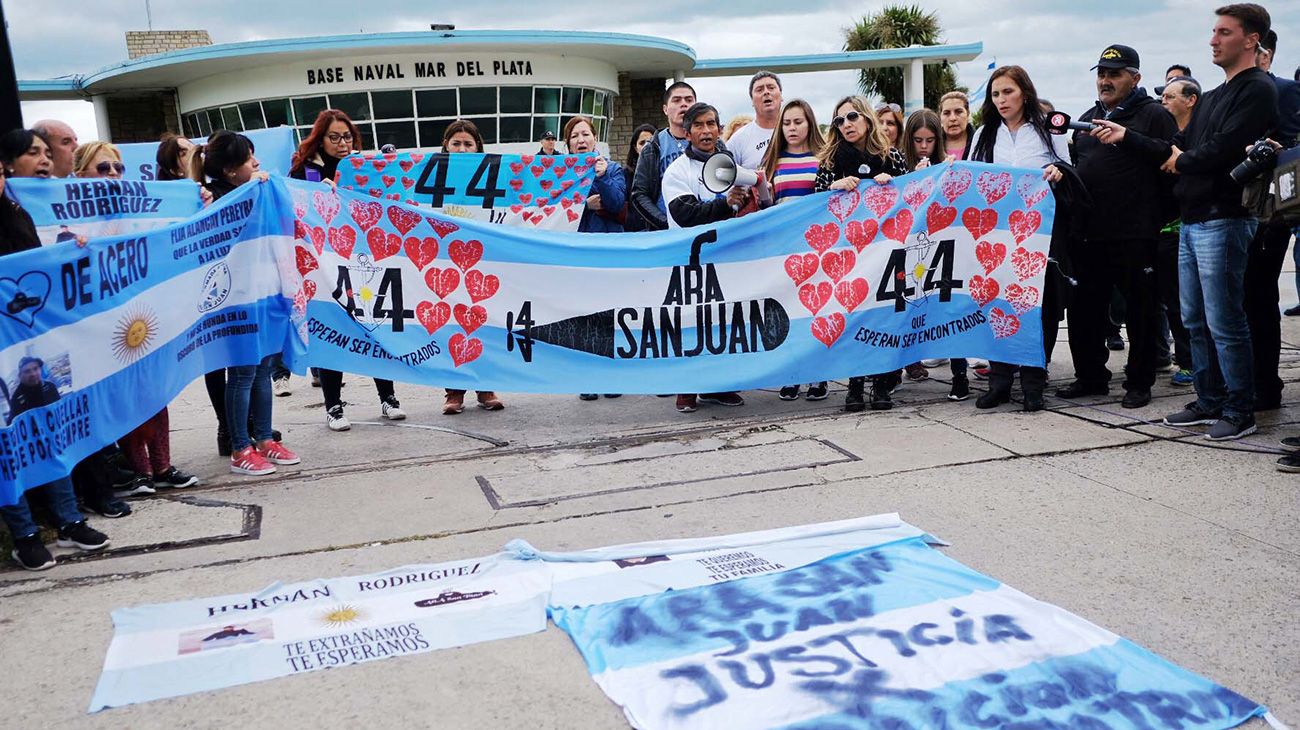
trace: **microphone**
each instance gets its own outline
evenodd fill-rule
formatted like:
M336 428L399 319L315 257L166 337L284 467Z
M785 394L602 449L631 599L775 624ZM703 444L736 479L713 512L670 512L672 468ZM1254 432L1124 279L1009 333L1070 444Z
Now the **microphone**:
M1055 135L1062 135L1067 134L1070 130L1088 132L1099 126L1088 122L1080 122L1072 121L1070 115L1062 112L1052 112L1047 115L1046 124L1048 132Z

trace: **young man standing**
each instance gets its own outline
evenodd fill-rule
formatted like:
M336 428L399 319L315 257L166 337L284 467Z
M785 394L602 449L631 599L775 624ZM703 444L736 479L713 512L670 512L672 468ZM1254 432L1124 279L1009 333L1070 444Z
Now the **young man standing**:
M663 110L669 124L657 133L641 150L634 176L628 203L645 222L647 230L666 230L669 226L664 198L661 193L661 182L666 169L689 145L683 119L683 113L696 102L695 90L688 83L678 81L672 84L665 90Z
M761 170L765 152L774 132L779 125L779 118L783 102L781 82L776 75L768 71L758 71L750 80L750 94L756 118L738 130L727 140L727 147L740 167L752 170Z

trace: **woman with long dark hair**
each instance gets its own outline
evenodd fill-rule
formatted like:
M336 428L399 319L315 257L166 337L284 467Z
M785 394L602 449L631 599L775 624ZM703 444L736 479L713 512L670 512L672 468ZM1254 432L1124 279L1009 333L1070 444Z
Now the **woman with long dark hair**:
M1020 167L1043 168L1043 179L1053 184L1061 180L1063 172L1056 166L1068 159L1068 149L1064 137L1051 135L1047 129L1045 115L1033 83L1023 68L1014 65L996 68L987 83L985 99L981 110L982 126L977 130L971 151L973 161ZM988 392L978 398L976 404L982 410L1009 402L1016 365L994 361L990 364ZM1043 394L1048 374L1044 367L1021 366L1019 370L1024 394L1023 409L1029 413L1044 409ZM1043 316L1044 351L1049 361L1057 334L1058 318L1048 311L1046 304L1056 296L1050 272L1045 281Z
M364 145L359 130L347 114L337 109L326 109L318 115L309 134L298 147L290 171L290 178L319 181L334 184L337 168L340 162ZM313 372L319 382L324 397L327 429L335 432L350 430L351 423L345 414L341 394L343 375L340 371L317 367ZM382 418L397 421L406 419L406 415L395 395L394 381L375 377L374 382L380 404ZM289 395L289 372L277 356L272 374L274 394Z
M0 160L4 164L6 178L25 177L50 178L52 173L53 161L52 150L45 138L35 131L27 129L14 129L0 136Z
M891 147L867 101L859 96L847 96L836 103L828 139L818 156L820 163L814 187L815 191L857 189L862 177L871 178L878 185L888 184L894 176L907 173L906 161L898 151ZM898 372L870 375L872 382L871 409L886 410L892 408L891 392L899 383ZM845 411L856 412L865 409L865 376L850 377L845 403ZM860 172L865 165L867 173Z
M449 154L462 153L480 153L484 151L484 142L480 132L471 120L457 119L448 125L444 132L442 144L442 151ZM454 415L464 412L464 397L467 390L447 388L445 392L445 400L443 408L444 415ZM477 407L489 411L498 411L504 409L504 404L493 391L477 390Z
M625 189L629 192L628 199L624 207L623 223L625 232L637 232L646 230L645 222L630 204L630 193L636 168L639 160L641 150L654 136L657 130L652 124L640 124L632 133L628 151L623 168L625 183Z
M224 408L219 416L228 431L231 456L230 469L232 473L257 476L273 473L278 465L291 465L301 462L297 455L275 440L272 425L271 361L276 356L268 355L255 365L230 366L226 370L224 393ZM209 137L207 143L198 147L191 158L192 178L206 186L216 201L249 181L264 182L270 176L260 171L253 144L246 136L220 129ZM253 433L249 433L250 416Z
M168 181L184 179L190 179L191 157L195 149L194 143L182 136L169 132L161 138L155 157L157 168L156 178L161 181Z

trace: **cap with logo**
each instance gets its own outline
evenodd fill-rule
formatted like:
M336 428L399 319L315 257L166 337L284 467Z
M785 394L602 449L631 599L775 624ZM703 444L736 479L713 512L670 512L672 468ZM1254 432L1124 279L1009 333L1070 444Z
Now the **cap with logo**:
M552 139L552 140L556 139L556 135L551 130L547 130L542 134L541 139Z
M1122 45L1110 45L1102 53L1098 63L1092 70L1100 68L1113 69L1131 68L1136 69L1140 68L1139 54L1133 48Z

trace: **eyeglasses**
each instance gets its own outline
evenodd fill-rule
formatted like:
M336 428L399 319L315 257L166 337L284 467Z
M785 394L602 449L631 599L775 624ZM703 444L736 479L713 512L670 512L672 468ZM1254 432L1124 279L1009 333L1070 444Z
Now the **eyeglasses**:
M900 114L903 112L899 105L892 103L884 103L876 107L876 111L879 112L887 110Z
M119 175L124 173L126 168L124 164L120 162L115 162L103 161L96 165L96 172L101 175L106 175L115 170Z
M857 111L851 111L844 115L834 117L831 122L832 126L836 128L841 128L846 122L855 123L864 116Z
M350 132L341 134L335 133L330 133L326 135L326 139L332 143L337 144L341 142L349 142L353 141L353 137Z

